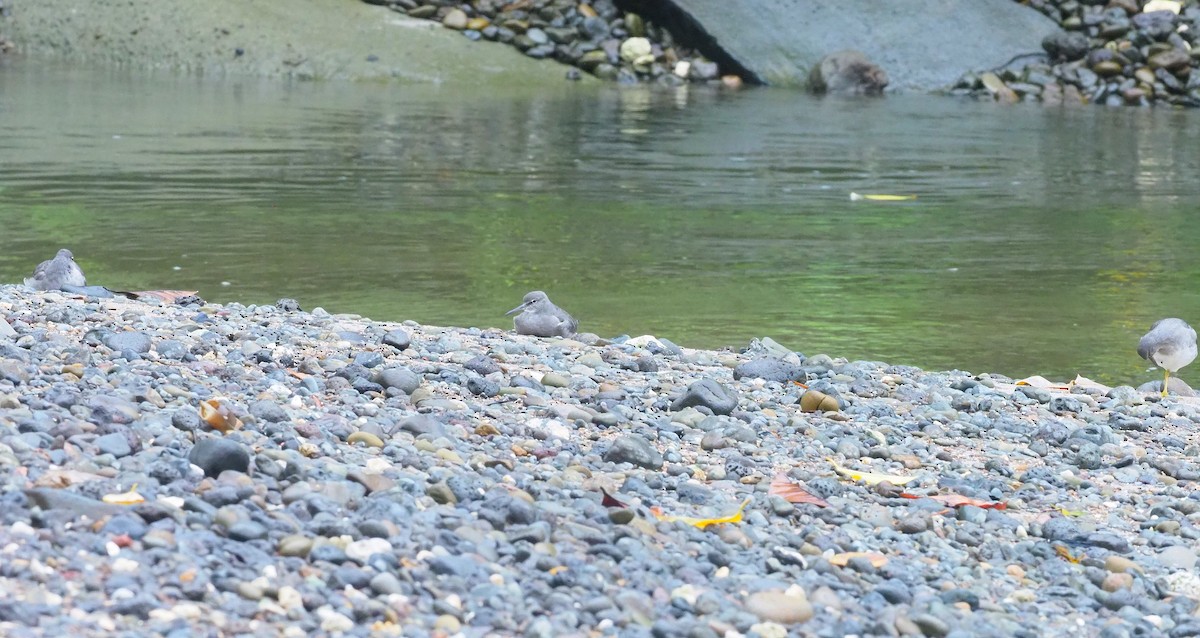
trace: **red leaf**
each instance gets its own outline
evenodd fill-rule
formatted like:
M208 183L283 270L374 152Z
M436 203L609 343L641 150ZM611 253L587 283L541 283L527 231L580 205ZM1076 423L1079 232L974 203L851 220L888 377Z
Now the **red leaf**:
M829 503L823 499L812 494L798 484L790 481L784 474L780 473L775 476L770 485L769 494L779 496L794 504L805 503L811 504L821 507L830 507Z
M605 507L612 507L627 508L628 506L623 502L609 494L604 488L600 488L603 495L602 504Z
M985 509L1006 510L1006 503L998 502L983 501L957 494L931 495L926 496L908 493L903 493L899 495L904 498L913 499L927 498L955 508L967 505L973 505Z

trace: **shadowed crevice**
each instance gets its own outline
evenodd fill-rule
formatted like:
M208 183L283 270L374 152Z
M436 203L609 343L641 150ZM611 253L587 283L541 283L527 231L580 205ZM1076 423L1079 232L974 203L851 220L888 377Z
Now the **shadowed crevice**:
M722 75L735 74L748 83L764 85L768 84L761 77L743 65L721 47L716 38L712 35L692 16L673 2L658 0L616 0L615 5L623 11L636 13L670 32L676 43L684 47L694 49L710 60L717 63Z

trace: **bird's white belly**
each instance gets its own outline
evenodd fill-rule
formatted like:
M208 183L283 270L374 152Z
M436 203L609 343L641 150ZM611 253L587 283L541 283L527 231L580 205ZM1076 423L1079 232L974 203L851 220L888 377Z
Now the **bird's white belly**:
M1170 371L1175 372L1191 363L1197 356L1197 348L1194 344L1189 347L1178 349L1168 355L1156 352L1154 355L1154 361L1160 367Z

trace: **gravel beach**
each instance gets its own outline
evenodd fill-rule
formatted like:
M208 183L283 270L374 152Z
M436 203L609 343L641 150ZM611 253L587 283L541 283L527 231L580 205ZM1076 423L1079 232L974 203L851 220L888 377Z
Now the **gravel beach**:
M744 352L690 350L657 338L535 338L496 328L444 328L301 310L290 299L273 306L165 305L0 287L0 636L761 636L1198 636L1199 402L1089 384L1016 386L1007 378L796 354L768 339L754 339Z

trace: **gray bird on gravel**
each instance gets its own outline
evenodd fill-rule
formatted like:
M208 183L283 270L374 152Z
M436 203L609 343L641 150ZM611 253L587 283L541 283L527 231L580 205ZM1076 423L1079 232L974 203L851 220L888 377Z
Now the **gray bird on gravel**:
M518 334L546 337L558 336L569 337L576 333L578 322L568 313L551 302L543 291L531 291L524 296L522 304L506 313L507 316L520 312L514 319L514 327Z
M1167 318L1158 321L1153 325L1148 333L1140 339L1137 351L1141 357L1164 369L1164 378L1160 395L1166 397L1170 374L1190 364L1197 356L1197 332L1183 320L1176 318Z
M85 276L78 264L74 261L72 252L65 248L59 250L54 258L40 263L35 269L32 277L25 278L24 284L36 290L46 291L53 290L64 290L64 288L81 288L86 286Z

